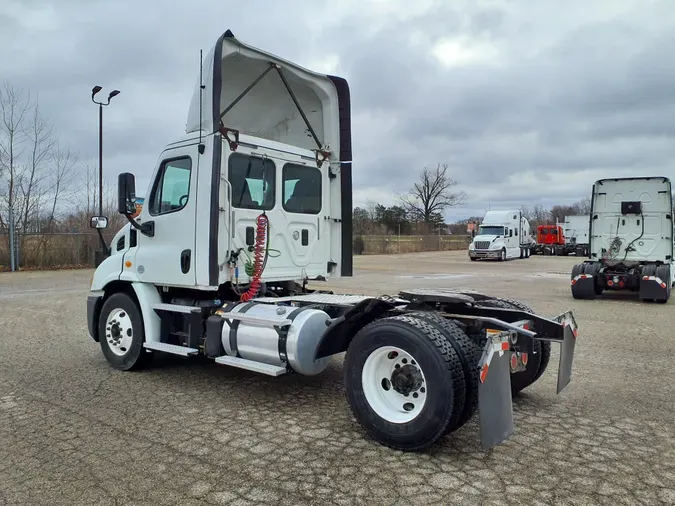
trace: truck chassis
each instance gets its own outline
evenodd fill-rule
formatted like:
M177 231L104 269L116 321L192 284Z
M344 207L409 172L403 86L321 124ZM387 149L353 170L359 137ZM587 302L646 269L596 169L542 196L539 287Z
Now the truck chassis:
M640 301L653 301L661 303L668 303L671 291L671 278L670 265L666 264L640 262L602 261L587 261L574 266L571 273L571 289L574 299L594 299L606 290L626 290L638 293Z
M189 357L200 355L213 359L217 363L273 376L292 373L315 376L325 369L331 356L345 351L344 384L347 400L357 420L371 437L383 445L406 451L422 450L464 425L478 411L482 447L488 448L501 442L513 432L512 396L536 381L546 371L553 342L561 344L557 388L559 394L571 380L577 325L571 310L551 319L539 316L519 301L497 298L468 290L437 289L401 291L397 297L334 294L327 291L303 291L272 297L259 297L246 302L223 302L215 297L194 300L195 293L179 293L141 283L118 283L88 297L88 324L91 337L100 344L105 358L116 369L129 370L146 366L154 353L162 352Z

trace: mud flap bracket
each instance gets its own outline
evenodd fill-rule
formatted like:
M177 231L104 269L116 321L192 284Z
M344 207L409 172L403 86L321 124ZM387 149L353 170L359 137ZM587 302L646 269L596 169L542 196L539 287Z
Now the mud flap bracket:
M572 368L576 342L578 334L578 327L572 311L567 311L554 319L564 326L564 337L562 342L560 342L560 356L557 387L557 394L561 393L564 388L570 383L572 375Z

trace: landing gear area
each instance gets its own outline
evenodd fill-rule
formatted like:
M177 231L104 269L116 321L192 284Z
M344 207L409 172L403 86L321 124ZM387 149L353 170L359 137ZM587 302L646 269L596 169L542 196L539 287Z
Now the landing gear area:
M671 266L666 264L626 264L619 262L611 265L601 262L593 261L575 265L571 273L571 289L574 299L592 300L601 295L607 290L616 290L637 292L639 300L663 303L667 303L670 297L672 287Z
M571 311L552 319L543 318L518 301L492 297L472 291L446 290L412 290L401 292L398 297L307 293L282 297L262 297L243 302L203 301L195 305L177 304L167 300L150 304L153 314L141 315L140 308L149 306L130 291L88 298L89 329L111 366L124 371L144 367L156 351L185 356L205 355L220 364L274 376L289 374L317 375L325 369L331 356L345 351L344 386L348 403L354 415L369 436L383 445L406 451L423 450L464 425L478 411L482 446L486 449L505 440L513 430L512 397L538 380L548 367L552 341L561 345L558 379L558 393L570 382L577 327ZM158 319L161 332L151 334L148 320Z

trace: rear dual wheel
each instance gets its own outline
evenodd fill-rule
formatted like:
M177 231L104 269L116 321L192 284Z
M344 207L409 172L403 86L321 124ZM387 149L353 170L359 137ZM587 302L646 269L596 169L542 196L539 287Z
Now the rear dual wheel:
M451 322L444 323L435 320L438 315L409 314L383 318L368 325L359 331L350 344L345 358L344 379L347 399L354 416L369 435L382 444L397 449L411 451L424 449L468 420L475 410L474 404L477 400L477 388L473 383L473 374L477 375L477 363L473 345L463 331Z

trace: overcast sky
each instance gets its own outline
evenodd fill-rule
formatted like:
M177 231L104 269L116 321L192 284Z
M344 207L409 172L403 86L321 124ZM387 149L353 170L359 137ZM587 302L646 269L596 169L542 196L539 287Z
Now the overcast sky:
M138 194L143 193L162 147L184 131L189 101L198 76L199 48L206 52L227 28L239 39L317 71L337 74L349 80L352 94L355 205L363 205L369 198L392 205L394 192L407 192L423 166L446 162L468 196L468 205L446 213L450 221L493 209L537 204L569 203L589 195L592 182L598 178L651 174L675 177L675 1L598 0L586 1L513 0L495 1L415 0L282 0L159 2L155 1L0 0L0 79L38 95L42 109L53 119L63 140L79 151L82 159L97 163L97 110L90 100L90 90L95 84L122 92L104 112L104 174L112 182L122 170L136 173Z

